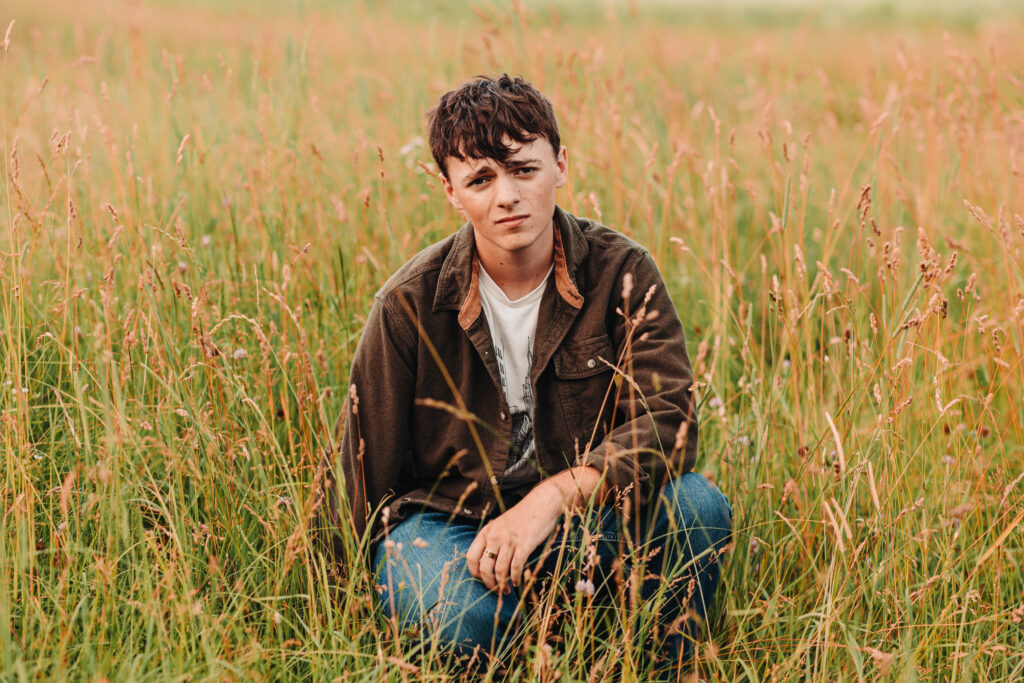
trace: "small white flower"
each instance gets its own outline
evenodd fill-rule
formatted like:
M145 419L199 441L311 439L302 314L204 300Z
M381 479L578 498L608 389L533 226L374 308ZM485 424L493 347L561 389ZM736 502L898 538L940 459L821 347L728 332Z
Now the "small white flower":
M715 409L720 408L723 404L722 400L717 396L711 398L709 402L709 407Z
M281 614L277 611L276 610L273 614L273 621L275 625L280 625L283 619Z
M749 446L751 442L750 436L746 435L740 435L736 440L738 445L743 446Z
M416 136L408 141L400 148L399 153L403 158L410 155L423 147L424 141L421 136Z
M243 359L247 357L247 351L243 348L236 348L233 353L232 356L234 360L238 360Z
M178 261L177 263L177 267L179 271L179 272L183 273L187 271L187 266L186 262L182 261Z
M288 507L292 505L292 499L288 496L279 496L276 501L276 505L279 507Z
M201 239L201 245L204 247L208 247L212 243L212 239L210 235L203 235Z
M790 360L786 359L784 359L781 363L781 368L783 372L788 372L791 368L791 364Z
M943 463L948 464L946 465L951 464L955 462L955 460L951 455L947 453L948 454L944 455L942 459Z
M589 596L593 596L595 592L595 588L593 582L588 579L584 579L577 582L574 589L578 592L583 593Z

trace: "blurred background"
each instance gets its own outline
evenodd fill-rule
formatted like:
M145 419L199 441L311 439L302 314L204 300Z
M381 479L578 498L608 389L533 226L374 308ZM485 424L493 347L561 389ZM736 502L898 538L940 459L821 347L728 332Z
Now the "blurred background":
M0 515L0 678L440 678L460 672L381 621L352 537L340 569L311 563L312 475L346 397L348 365L375 290L412 254L460 226L442 194L424 137L424 116L439 95L478 73L521 73L553 100L571 163L560 205L618 228L648 248L661 268L685 327L702 406L699 470L719 484L737 510L736 537L697 664L705 680L1013 679L1024 675L1020 623L1024 615L1024 410L1024 258L1024 15L1018 2L426 2L69 2L8 0L0 11L0 127L5 174L0 203ZM533 615L511 676L531 680L643 679L653 604L596 613L577 592L571 563L564 591Z

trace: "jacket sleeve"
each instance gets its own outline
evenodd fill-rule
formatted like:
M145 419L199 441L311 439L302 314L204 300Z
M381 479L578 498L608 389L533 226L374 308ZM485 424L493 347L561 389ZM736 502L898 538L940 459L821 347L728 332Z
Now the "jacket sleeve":
M368 528L371 537L379 521L379 504L396 494L395 488L402 472L410 473L410 445L409 438L415 386L415 338L406 314L395 304L389 305L386 295L378 295L372 307L352 361L348 396L335 427L336 455L329 463L322 463L321 486L323 493L320 534L337 561L345 548L342 538L346 527L358 546Z
M610 400L615 402L615 424L604 440L586 454L584 463L606 473L606 483L618 494L633 486L630 496L638 507L647 504L667 480L693 468L696 462L698 430L696 396L692 392L693 376L681 323L660 272L649 253L642 251L628 262L619 275L625 297L609 303L610 308L619 308L612 334L617 356L617 386L612 386Z

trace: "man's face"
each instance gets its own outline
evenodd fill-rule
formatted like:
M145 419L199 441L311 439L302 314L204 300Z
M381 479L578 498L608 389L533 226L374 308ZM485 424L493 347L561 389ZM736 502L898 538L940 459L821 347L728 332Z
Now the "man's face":
M478 251L484 259L496 264L504 263L511 257L519 258L531 250L550 249L552 220L555 207L556 190L565 184L567 176L567 154L564 145L556 154L548 139L540 138L520 146L503 166L491 158L461 160L449 156L447 160L447 177L441 176L448 199L461 215L473 225Z

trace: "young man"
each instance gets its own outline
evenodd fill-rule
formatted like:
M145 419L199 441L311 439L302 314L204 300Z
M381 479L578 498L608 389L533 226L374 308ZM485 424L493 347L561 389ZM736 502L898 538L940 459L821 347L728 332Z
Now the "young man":
M648 573L676 571L687 577L665 602L663 655L679 660L683 632L694 633L693 611L702 617L719 578L718 561L730 533L732 512L725 496L693 469L697 448L697 415L683 330L658 269L644 248L612 229L567 213L556 205L556 191L567 182L568 161L550 102L528 82L506 76L474 80L443 96L429 116L430 144L448 200L467 221L461 230L414 256L378 292L353 360L349 398L338 425L343 486L357 538L369 531L371 559L384 613L465 652L479 646L494 653L516 633L519 597L527 575L542 573L557 553L543 554L545 544L562 540L559 520L590 499L599 504L598 578L609 579L624 535L660 548L647 565ZM334 480L328 472L328 509L334 525L342 525ZM646 581L643 597L651 597L663 582ZM583 544L581 532L565 542Z

